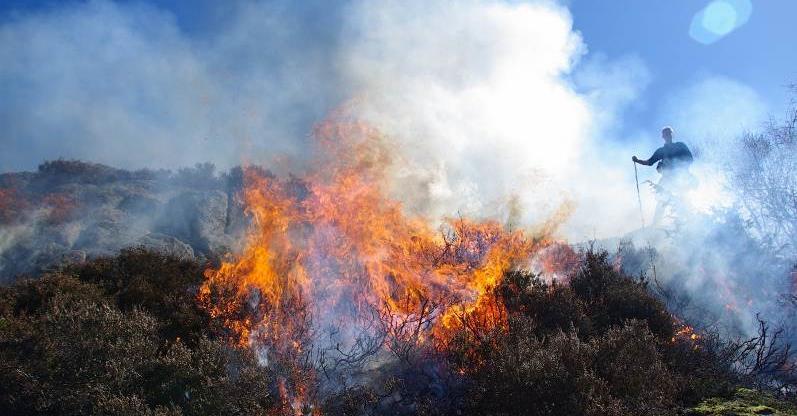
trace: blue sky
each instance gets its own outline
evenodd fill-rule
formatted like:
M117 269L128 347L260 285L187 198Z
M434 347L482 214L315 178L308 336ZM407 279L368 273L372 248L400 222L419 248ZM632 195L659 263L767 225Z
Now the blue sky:
M628 90L612 107L611 134L613 140L637 142L654 133L661 124L702 125L706 128L680 129L686 136L701 134L715 126L743 116L745 128L751 128L765 114L781 115L790 96L786 87L797 80L797 54L795 50L797 2L788 0L753 1L741 0L716 0L737 5L752 5L748 19L725 36L707 45L690 36L690 27L696 14L713 2L705 0L639 1L626 0L606 1L571 0L563 3L572 15L574 30L581 35L586 52L570 73L577 81L584 69L597 62L598 73L613 70L615 81ZM95 16L128 14L139 17L128 28L155 42L165 35L175 44L190 43L196 54L202 54L205 46L233 39L230 44L201 59L215 64L214 77L221 71L218 65L247 66L245 73L232 76L254 82L273 65L281 71L270 83L282 85L290 82L297 91L322 91L311 99L281 96L274 99L293 111L270 118L266 125L281 133L303 136L328 110L349 97L346 92L321 85L346 83L320 69L309 70L301 77L292 79L291 68L316 66L328 60L330 68L340 64L332 50L346 46L351 37L369 38L362 27L351 28L348 3L321 1L266 1L255 13L247 8L250 2L200 0L194 1L163 0L159 1L118 1L117 13L107 6ZM70 120L68 114L42 123L32 115L48 98L26 89L26 84L40 81L23 79L28 68L0 79L9 93L5 107L0 103L0 121L14 127L1 138L12 150L0 159L0 170L32 169L42 158L68 157L95 158L108 163L139 166L145 162L128 160L110 149L94 154L80 150L82 143L69 143L73 135L89 135L98 126ZM85 1L5 0L0 3L0 28L8 26L8 33L18 34L21 24L45 15L52 19L39 27L58 25L60 11L80 9ZM255 20L262 9L268 10L263 16L280 21L278 29L246 44L246 35L230 29L250 12ZM133 111L132 119L151 120L151 112L162 118L175 111L197 111L147 105L131 106L128 102L121 111ZM10 36L4 45L8 61L43 59L39 56L19 58L27 49L24 38ZM78 91L96 91L85 100L93 102L112 93L109 80L81 81ZM689 119L696 112L689 108L696 99L696 111L707 105L728 105L727 111L714 111L697 121ZM183 50L176 46L173 50L159 50L152 59L157 62L174 60L179 65ZM219 152L208 145L206 150L188 153L173 163L190 164L191 160ZM186 128L168 128L169 119L157 118L153 124L165 126L152 134L182 134ZM164 28L164 35L149 29L148 19L157 18ZM67 99L59 108L86 113ZM614 94L615 85L598 86L604 96ZM246 84L237 79L224 87L246 89ZM719 90L727 93L723 99L705 100ZM262 125L250 125L240 135L247 136ZM37 136L65 136L62 143ZM643 152L657 141L632 148ZM240 104L242 97L233 97L227 106ZM278 149L289 148L296 143L276 143ZM146 98L132 97L130 101L147 103ZM64 71L72 71L76 64L71 61ZM156 81L175 84L181 79ZM601 98L595 107L608 106ZM178 86L180 94L191 87ZM637 73L623 79L625 71ZM41 84L40 91L54 89ZM604 83L606 76L601 74L598 83ZM209 127L207 136L212 136L215 130ZM303 84L312 77L317 83ZM726 101L738 97L740 102ZM30 35L37 39L34 28Z
M643 108L637 113L631 110L629 115L638 117L639 122L647 125L656 123L660 117L657 113L661 111L658 102L670 92L681 89L698 79L707 76L723 76L731 78L751 87L761 96L772 112L778 115L785 107L789 98L787 85L797 82L797 49L792 39L797 39L797 26L794 21L797 10L797 2L789 0L752 1L752 14L747 22L716 42L706 45L690 37L689 32L693 17L710 2L693 0L649 1L618 0L607 1L573 0L570 4L575 28L581 32L591 52L604 52L612 58L630 54L640 56L651 72L651 81L635 108Z

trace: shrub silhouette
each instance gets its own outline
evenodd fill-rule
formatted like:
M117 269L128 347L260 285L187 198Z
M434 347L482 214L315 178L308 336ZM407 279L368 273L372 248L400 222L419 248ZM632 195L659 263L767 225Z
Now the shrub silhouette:
M23 280L10 287L0 288L0 405L0 414L132 414L263 414L276 407L270 388L273 384L269 370L258 366L252 351L230 347L207 330L207 318L193 305L191 287L201 279L200 265L137 249L124 252L117 257L102 259L52 274L37 280Z

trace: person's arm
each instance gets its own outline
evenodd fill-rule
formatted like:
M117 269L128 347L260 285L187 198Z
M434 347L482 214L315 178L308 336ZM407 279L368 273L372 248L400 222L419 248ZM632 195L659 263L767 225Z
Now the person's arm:
M650 166L654 164L662 159L660 149L655 152L654 153L649 159L645 160L638 159L636 156L633 156L632 159L635 163L638 163L646 166Z

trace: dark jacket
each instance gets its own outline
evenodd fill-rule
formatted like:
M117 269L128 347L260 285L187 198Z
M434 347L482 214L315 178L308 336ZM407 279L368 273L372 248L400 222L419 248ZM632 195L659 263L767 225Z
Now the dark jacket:
M693 161L693 155L687 146L682 142L668 143L656 150L652 156L647 160L645 164L650 165L660 162L656 169L662 173L688 167Z

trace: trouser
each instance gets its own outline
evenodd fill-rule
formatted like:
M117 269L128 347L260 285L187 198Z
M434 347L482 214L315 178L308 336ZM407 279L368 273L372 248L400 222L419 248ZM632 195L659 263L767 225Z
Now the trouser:
M673 214L677 213L681 214L685 212L683 201L684 194L690 189L695 186L695 178L688 172L668 172L663 174L660 180L654 187L656 194L657 203L652 221L652 225L659 225L664 218L664 215L668 207Z

